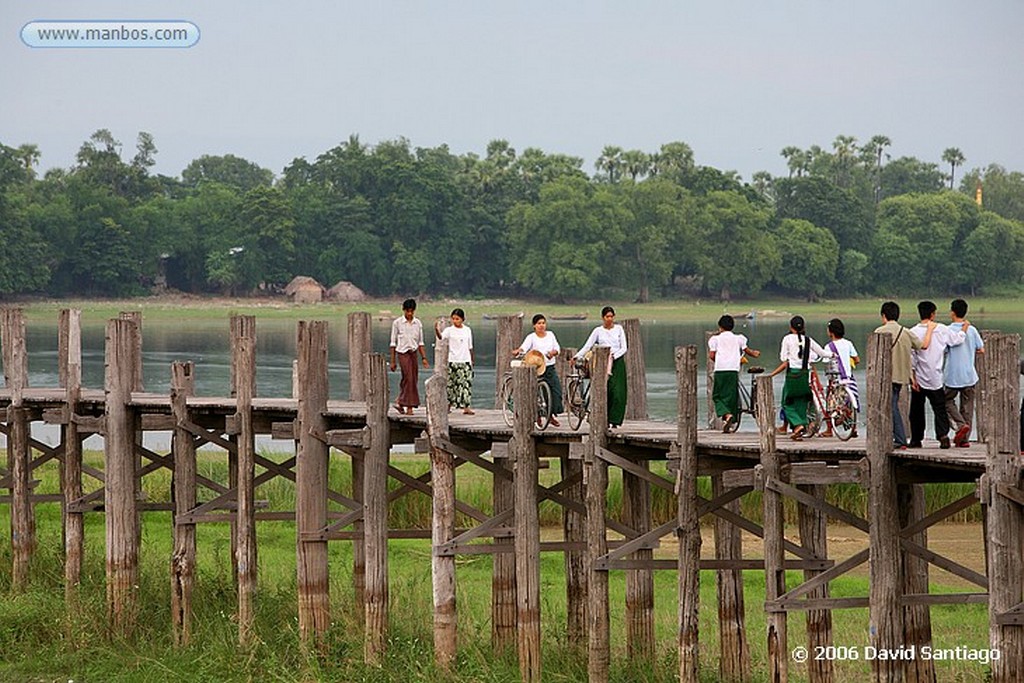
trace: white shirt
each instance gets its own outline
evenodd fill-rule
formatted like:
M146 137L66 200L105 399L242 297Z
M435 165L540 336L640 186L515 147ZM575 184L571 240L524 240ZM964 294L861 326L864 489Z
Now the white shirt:
M748 340L744 335L737 335L730 331L722 331L710 337L708 347L710 351L715 352L714 365L714 371L739 371L743 352L747 348Z
M547 357L550 351L560 352L560 347L554 333L547 331L544 337L540 337L535 333L530 333L525 339L520 348L520 352L525 354L531 350L536 350L544 354L546 366L550 366L556 363L557 357Z
M834 345L837 353L833 358L833 361L842 366L841 374L848 378L853 377L852 357L859 357L859 354L851 341L844 338L831 341L825 348L829 350L831 345Z
M826 358L831 358L833 353L823 348L815 341L807 335L803 335L799 337L794 333L790 333L783 338L780 351L780 361L788 361L790 369L801 369L803 366L803 361L801 353L801 340L805 343L809 342L811 351L808 361L810 363Z
M611 347L611 357L613 360L624 356L627 351L626 338L623 327L615 323L611 329L606 328L602 325L595 328L591 333L583 347L578 351L575 357L579 359L596 344Z
M462 327L448 326L441 333L441 340L447 339L449 342L448 363L472 363L472 357L471 352L473 348L472 330L464 323Z
M416 350L423 345L423 339L422 324L420 320L414 317L411 322L403 316L394 320L391 331L390 346L395 348L397 353L403 353Z
M934 390L943 388L943 364L946 348L952 346L956 346L963 343L966 337L962 330L939 324L933 329L928 349L912 350L912 366L917 383L923 389ZM926 324L920 323L910 330L920 339L924 340L927 330Z

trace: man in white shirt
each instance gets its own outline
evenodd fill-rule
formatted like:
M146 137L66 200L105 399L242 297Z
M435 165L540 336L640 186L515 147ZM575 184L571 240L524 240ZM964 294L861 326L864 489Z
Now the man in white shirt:
M950 448L949 431L950 425L945 403L945 394L943 386L943 364L946 348L963 344L966 337L965 331L970 323L964 320L964 329L957 330L941 325L935 325L936 305L930 301L922 301L917 305L921 322L911 330L918 338L923 339L930 325L934 326L930 343L926 349L914 350L912 354L913 376L910 415L911 438L909 448L921 448L925 429L925 417L924 406L926 398L931 405L935 423L935 433L942 449Z
M395 371L397 366L401 367L400 393L395 405L399 413L410 415L419 404L417 355L421 356L423 367L428 369L429 363L425 352L421 320L415 317L416 301L410 298L403 302L403 316L394 320L391 332L390 345L391 371Z

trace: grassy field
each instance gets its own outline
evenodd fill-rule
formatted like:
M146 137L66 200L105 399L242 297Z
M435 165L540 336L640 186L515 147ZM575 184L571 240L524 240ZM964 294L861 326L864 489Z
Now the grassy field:
M320 661L300 655L295 603L295 537L292 523L263 523L258 528L260 579L257 620L258 643L250 652L237 652L229 537L226 525L200 525L194 645L175 650L171 639L169 567L172 531L168 513L147 513L144 517L140 587L142 614L137 632L129 641L111 640L105 630L103 515L86 516L86 559L79 607L67 617L63 600L59 506L43 504L37 508L39 545L30 588L17 596L10 593L10 549L0 542L0 680L6 681L417 681L517 681L515 655L495 656L489 647L490 559L479 555L458 560L458 596L460 647L457 676L447 679L432 665L430 550L428 541L392 541L390 545L391 627L388 660L380 670L363 667L359 615L353 614L351 595L351 546L343 541L330 544L331 587L333 624L329 637L329 655ZM623 636L624 572L611 573L613 681L675 681L676 579L674 571L656 574L656 659L648 665L627 660ZM545 681L586 681L586 662L564 646L565 590L561 555L549 554L542 558L542 614ZM933 607L932 616L936 647L986 647L988 618L984 606ZM748 630L756 681L766 676L762 573L745 573ZM704 572L701 587L701 664L706 681L716 680L715 575ZM836 612L834 643L859 648L868 643L867 610ZM429 499L416 493L391 506L392 526L428 527ZM489 510L489 480L480 472L459 468L459 497ZM271 509L290 509L295 501L292 484L276 479L258 490L257 498L267 500ZM939 680L982 681L987 668L976 663L941 664ZM834 596L866 595L869 587L863 572L833 582ZM170 489L169 473L163 471L145 478L147 499L166 500ZM223 481L227 471L223 456L202 454L200 472ZM57 490L57 470L51 462L34 472L41 493ZM343 458L333 458L330 486L345 491L351 478ZM862 661L841 664L840 681L862 680L869 668ZM790 618L790 648L805 643L803 620L797 613ZM427 467L423 458L395 455L395 464L416 475ZM614 515L621 498L621 482L612 479L608 506ZM546 503L541 510L544 524L558 525L560 512ZM670 539L657 555L673 558L676 547ZM668 514L669 501L656 502L656 516ZM940 581L932 592L963 589ZM0 508L0 528L8 528L7 506ZM803 667L794 664L792 680L803 680ZM555 481L556 472L541 470L546 482ZM88 453L89 462L101 464L100 453ZM558 529L548 525L542 534L556 537ZM758 507L749 500L743 503L754 516Z
M618 317L635 317L669 322L706 320L713 323L724 312L743 314L753 311L763 315L787 316L797 314L818 318L841 315L847 318L877 318L882 299L872 298L827 300L812 303L798 300L760 299L736 301L726 304L713 300L659 300L645 305L625 301L604 301L557 303L515 299L436 298L419 300L418 314L423 320L447 314L456 306L464 308L470 321L477 322L482 314L510 314L522 311L529 315L541 309L548 316L587 313L590 320L598 321L601 307L610 304L615 307ZM368 311L375 315L401 315L401 299L379 299L356 303L327 303L312 305L292 305L283 298L235 298L169 295L121 300L34 300L21 302L30 320L54 320L60 308L81 308L84 318L102 320L125 310L142 310L147 322L174 321L186 317L190 319L222 319L235 312L255 315L260 318L289 320L335 318L342 317L353 311ZM1019 297L970 298L972 319L983 321L986 315L1005 316L1019 314ZM906 297L900 302L909 308L917 298ZM948 297L940 297L935 301L944 302Z

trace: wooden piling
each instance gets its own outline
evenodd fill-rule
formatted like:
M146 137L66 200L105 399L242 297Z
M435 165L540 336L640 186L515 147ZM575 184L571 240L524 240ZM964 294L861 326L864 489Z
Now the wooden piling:
M170 395L171 411L176 425L172 435L174 513L176 518L191 511L197 505L197 466L195 442L191 433L184 427L191 423L187 402L188 397L194 395L194 362L173 362ZM180 647L189 646L191 639L192 601L196 567L196 528L194 522L181 522L176 519L174 526L174 547L171 563L172 622L175 645Z
M364 659L368 665L381 665L385 652L388 622L388 545L387 472L390 450L390 432L387 414L388 404L388 379L384 356L380 354L367 354L368 377L367 398L367 424L372 442L365 452L364 493L364 529L366 560L365 609L365 638Z
M525 683L533 683L541 680L540 574L540 531L537 492L538 476L538 461L532 434L535 416L534 408L537 391L537 376L533 367L524 366L513 369L513 394L516 407L512 435L509 445L509 455L513 463L516 587L517 619L517 638L520 679Z
M827 516L821 510L802 504L798 506L798 519L801 545L814 554L816 558L824 560L828 558L827 545ZM819 652L832 645L832 614L830 610L806 610L807 651L811 653ZM808 682L813 683L829 683L834 680L834 668L833 659L826 657L809 657L807 661ZM798 489L819 500L825 500L827 488L825 485L797 485ZM824 585L807 595L811 599L823 599L828 597L828 586ZM804 580L809 581L819 574L822 570L804 570Z
M232 361L236 404L237 446L237 501L236 524L238 607L238 637L240 646L247 647L253 643L254 605L258 572L254 490L255 468L255 434L253 422L252 403L256 390L256 317L235 315L231 317Z
M586 496L588 563L588 599L587 608L588 630L588 672L590 683L607 683L609 676L610 650L608 569L600 565L600 561L607 553L606 520L606 507L608 480L608 467L599 450L607 446L608 417L606 372L610 350L607 346L595 346L590 365L591 376L595 378L590 388L590 431L586 444L584 468Z
M903 586L900 558L900 545L895 466L890 454L892 447L892 412L891 408L892 346L891 334L873 333L868 337L867 394L867 424L871 427L867 433L867 457L869 462L870 578L870 645L880 650L896 651L902 644L904 631L900 600ZM876 658L871 663L874 681L898 681L902 679L903 664L897 660Z
M628 318L621 321L626 338L628 352L625 357L627 380L627 403L625 419L630 420L648 420L647 391L647 378L643 339L641 331L641 321L637 318Z
M675 360L678 412L676 441L680 458L676 484L679 547L678 564L678 626L679 680L683 683L697 683L699 667L699 632L698 623L699 601L699 563L701 547L697 486L697 383L697 350L694 345L675 347Z
M986 343L985 366L987 392L984 419L987 438L986 489L981 495L989 501L987 538L988 544L990 647L1000 652L999 660L992 660L992 681L1024 681L1024 627L1021 616L1024 579L1020 560L1022 549L1022 509L1013 494L1019 499L1020 486L1019 377L1019 335L992 334Z
M907 647L913 646L918 653L923 646L932 646L932 632L930 618L930 607L926 604L911 604L903 607L904 631L903 641ZM899 500L898 506L900 527L905 528L927 516L924 484L900 484L897 489ZM927 560L904 550L901 554L904 584L903 594L927 594L929 590L929 568ZM933 659L925 657L915 657L904 662L904 678L909 683L933 683L936 679ZM927 530L908 536L908 540L922 547L927 547Z
M369 312L355 312L348 314L347 329L350 391L349 389L349 401L365 401L367 394L368 370L366 354L372 353L371 318ZM365 613L364 593L365 589L365 543L362 535L364 522L360 519L353 524L353 530L357 536L353 539L353 577L354 611L361 615ZM351 459L352 482L352 499L360 504L363 500L364 470L363 458L355 457Z
M82 470L82 442L77 426L72 418L77 413L81 391L82 371L81 360L81 311L77 309L62 309L59 316L58 341L58 356L60 383L65 390L67 420L61 427L61 440L64 450L62 466L63 519L65 558L65 597L68 608L75 602L80 581L84 544L83 513L72 510L72 504L83 495Z
M745 626L745 608L742 570L736 568L716 570L716 585L718 601L719 645L719 678L723 681L734 683L750 679L750 655ZM731 562L742 560L742 540L740 529L730 522L715 516L714 525L715 556L718 561ZM721 473L711 476L713 498L717 498L728 491ZM734 500L724 506L728 512L739 515L740 511L739 500Z
M764 554L766 589L766 602L771 604L787 591L784 566L784 523L782 494L765 485L762 492L763 506ZM775 412L772 378L761 374L757 379L757 393L755 411L760 440L761 485L770 479L781 480L782 472L782 458L777 450L774 423ZM769 667L769 682L774 683L783 683L788 680L788 664L789 656L786 612L771 608L766 617L767 635L767 656Z
M626 635L627 651L630 658L651 660L654 655L654 574L652 568L626 570ZM622 505L624 523L639 534L644 534L651 530L651 498L650 483L639 476L624 471ZM653 549L641 549L632 554L632 559L640 561L653 560ZM645 471L650 471L649 461L641 458L633 464Z
M453 455L444 447L443 442L448 439L448 410L445 378L436 374L425 382L427 401L427 432L430 444L432 495L432 542L433 622L435 661L439 668L448 671L453 666L457 652L456 567L454 554L440 554L438 549L453 540L455 532L455 472Z
M144 391L142 348L142 311L121 311L118 316L119 319L133 322L132 337L130 344L130 358L129 362L131 375L131 390L139 392ZM142 501L144 497L141 475L134 478L135 493L137 500ZM145 464L145 458L140 453L135 455L136 461L135 467L138 472ZM136 424L135 443L141 447L143 442L143 432ZM140 536L137 543L141 548L141 523L138 528Z
M28 414L23 405L23 393L28 384L28 356L26 348L24 315L21 308L4 308L0 313L0 336L3 346L5 384L11 392L11 401L7 410L6 421L9 427L7 439L8 468L11 496L10 520L11 528L12 564L11 586L16 592L24 589L29 579L29 567L36 543L34 512L31 501L30 471L31 455L30 442L31 438Z
M514 553L498 552L492 557L492 647L497 652L503 651L516 644L516 582ZM521 315L501 316L497 321L496 352L496 369L495 408L501 408L501 389L504 373L508 371L513 349L521 344L523 337ZM497 515L514 507L514 495L512 477L495 474L493 478L493 514ZM495 458L495 466L507 470L510 475L512 468L509 458ZM508 537L496 537L493 542L497 545L513 545L513 539Z
M299 390L296 429L297 442L296 469L297 585L300 641L307 650L313 644L321 653L325 646L325 635L330 623L328 549L326 541L309 539L307 535L315 534L327 525L328 446L322 439L325 432L324 412L327 406L328 384L327 323L323 321L299 321L298 326L298 354Z
M581 654L587 644L586 635L587 619L586 615L587 573L586 552L578 550L567 550L564 554L567 606L566 640L573 653ZM562 481L579 476L579 481L565 489L564 494L568 499L581 505L585 504L582 476L583 470L582 460L562 456L560 460ZM584 544L586 540L586 516L567 507L563 507L563 536L566 543Z
M137 332L135 322L125 319L109 320L106 327L104 472L105 476L106 568L108 620L114 636L127 637L135 625L137 614L138 559L140 540L140 524L135 482L137 457L135 453L136 431L136 416L129 405L136 376L135 355Z

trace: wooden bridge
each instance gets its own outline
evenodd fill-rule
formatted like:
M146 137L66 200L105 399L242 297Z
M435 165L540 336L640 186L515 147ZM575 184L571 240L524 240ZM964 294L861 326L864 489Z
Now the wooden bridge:
M992 664L993 681L1024 681L1024 623L1021 510L1024 503L1018 442L1018 336L987 333L979 390L978 429L986 443L968 449L891 451L890 341L881 334L868 338L867 439L776 441L771 378L758 378L758 432L723 434L697 415L697 347L677 347L678 421L647 421L639 321L628 321L631 401L623 427L607 430L606 386L593 383L591 419L579 433L565 427L536 431L530 415L518 414L508 429L498 410L449 415L445 395L446 343L438 345L434 376L426 381L427 406L407 416L390 409L385 356L371 353L369 313L348 315L350 401L328 401L327 322L299 322L293 397L255 397L255 318L231 317L232 397L196 397L192 362L174 362L170 394L146 393L141 382L141 315L131 312L107 323L104 389L81 387L80 313L62 310L59 327L59 387L28 387L24 319L20 309L3 309L0 319L5 386L1 393L9 467L0 473L0 487L9 489L14 590L26 583L35 541L34 505L60 501L63 510L66 592L70 599L77 590L82 564L83 514L105 512L108 615L113 632L129 633L141 607L136 596L142 511L172 511L174 524L172 612L177 643L190 640L197 523L230 522L237 580L239 644L251 643L257 571L255 526L259 521L294 520L297 531L298 614L302 643L316 650L330 623L327 543L352 542L354 599L365 617L365 661L379 664L388 641L388 538L431 538L436 661L451 667L457 651L456 555L488 553L493 556L492 639L495 648L516 647L523 681L540 681L540 552L564 554L567 591L566 642L586 653L590 680L608 681L610 646L608 572L626 571L626 635L630 657L654 656L654 570L677 571L679 680L697 682L699 569L717 571L720 679L750 679L742 571L765 572L769 680L787 680L790 655L786 621L790 612L805 613L809 651L832 644L832 610L869 607L872 646L890 649L931 643L930 605L988 603L991 646L1002 653ZM928 549L927 529L957 512L980 503L985 514L986 575ZM432 530L388 529L387 504L414 491L432 496ZM488 513L456 498L455 471L460 466L483 468L493 479L493 509ZM871 547L839 562L830 559L825 535L828 518L867 533ZM931 660L874 660L875 680L935 680ZM254 496L258 487L279 476L296 483L295 511L264 511ZM826 502L826 486L855 483L870 491L867 520ZM922 487L929 482L975 482L975 491L927 515ZM859 597L830 598L829 582L869 562L870 593ZM225 451L230 466L227 483L197 473L196 448L207 443ZM395 444L414 444L416 453L429 454L431 470L416 478L388 464ZM537 503L556 502L564 509L562 540L541 542ZM31 471L54 458L62 463L60 495L35 494ZM977 587L973 592L929 594L928 566L940 567ZM142 477L164 468L173 471L172 499L157 502L140 496ZM498 320L497 367L507 367L508 353L523 337L519 317ZM651 487L668 490L678 501L677 517L655 528L651 520ZM273 462L254 449L258 433L295 441L295 456ZM622 521L605 515L609 467L623 471ZM327 474L329 457L351 459L352 490L329 489ZM82 439L92 433L104 436L103 470L82 464ZM514 370L516 405L530 405L537 379L528 367ZM752 490L762 492L763 524L742 517L737 501ZM30 424L39 421L60 426L61 442L52 447L31 438ZM714 558L701 556L700 518L715 516ZM172 451L158 454L142 445L146 431L172 432ZM799 539L784 535L783 498L799 504ZM653 551L665 535L679 536L678 560L653 559ZM810 681L833 680L832 662L811 660L806 667ZM743 557L741 530L763 539L762 558ZM538 483L538 468L558 461L561 479L549 487ZM667 460L672 480L650 471L653 460ZM697 477L711 476L712 497L698 495ZM802 570L803 582L787 583L785 570ZM607 348L598 346L593 363L605 368ZM456 512L474 525L456 529ZM102 485L85 494L84 477ZM558 361L563 377L570 350Z

